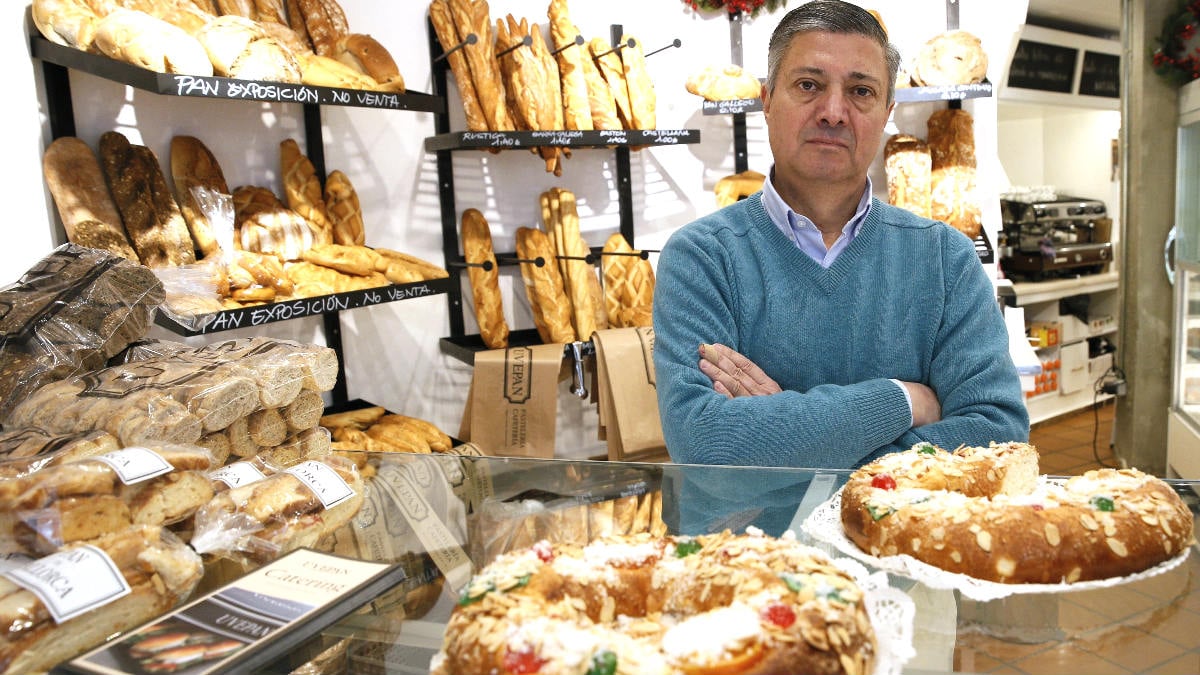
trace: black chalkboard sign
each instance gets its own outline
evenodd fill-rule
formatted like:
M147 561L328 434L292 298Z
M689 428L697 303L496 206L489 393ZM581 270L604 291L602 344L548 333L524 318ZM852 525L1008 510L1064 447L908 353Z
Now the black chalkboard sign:
M1120 98L1120 57L1115 54L1096 52L1085 50L1084 54L1078 94L1116 98Z
M1007 83L1008 87L1013 87L1070 94L1072 90L1078 49L1026 40L1019 40L1010 67Z

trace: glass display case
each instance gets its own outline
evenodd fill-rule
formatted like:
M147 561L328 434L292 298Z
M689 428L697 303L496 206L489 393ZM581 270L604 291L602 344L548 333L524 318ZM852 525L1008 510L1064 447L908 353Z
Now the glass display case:
M1175 287L1173 354L1173 385L1171 409L1168 419L1168 470L1170 475L1194 479L1200 478L1200 82L1193 82L1181 88L1177 156L1175 224L1168 244L1166 265Z
M843 551L812 535L805 522L828 505L851 474L847 471L424 455L368 455L368 498L352 536L336 543L335 550L366 557L384 556L408 566L408 579L361 610L349 614L313 641L261 673L426 673L467 576L502 552L543 539L584 543L601 533L625 529L680 534L746 530L751 525L777 537L790 529L801 540L845 560ZM1095 586L1013 594L995 600L975 599L969 590L939 588L887 571L888 586L912 600L912 656L899 672L912 674L1006 672L1096 673L1198 672L1200 649L1200 561L1194 547L1159 575ZM1196 514L1198 482L1171 480L1170 484Z

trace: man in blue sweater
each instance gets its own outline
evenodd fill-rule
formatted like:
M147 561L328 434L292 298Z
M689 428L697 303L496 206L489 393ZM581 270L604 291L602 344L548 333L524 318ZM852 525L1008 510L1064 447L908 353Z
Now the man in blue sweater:
M865 10L840 0L815 0L789 11L771 37L762 103L775 164L761 192L679 229L664 246L658 262L654 314L657 392L666 446L676 463L849 468L923 441L947 448L1028 439L1028 417L999 305L971 241L957 230L873 199L868 169L879 148L893 103L899 57L878 22Z

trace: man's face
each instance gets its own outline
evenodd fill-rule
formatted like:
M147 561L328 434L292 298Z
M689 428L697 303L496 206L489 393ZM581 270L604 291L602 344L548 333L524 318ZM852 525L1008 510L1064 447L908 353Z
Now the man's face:
M845 181L850 184L864 181L882 138L882 132L893 106L887 104L888 76L882 47L865 36L822 32L805 32L793 38L778 69L773 92L764 89L763 98L770 143L776 165L776 177L786 184L811 185L814 180L822 184Z

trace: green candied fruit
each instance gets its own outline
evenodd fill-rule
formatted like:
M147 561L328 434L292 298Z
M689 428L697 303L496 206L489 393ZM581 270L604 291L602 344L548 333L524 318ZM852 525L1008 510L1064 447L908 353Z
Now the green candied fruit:
M821 593L818 594L818 596L830 602L835 602L841 604L850 604L841 594L841 589L834 587L823 588Z
M790 573L783 573L779 575L781 579L790 590L798 593L804 588L804 584L800 578Z
M689 540L676 543L675 548L675 557L682 558L700 551L702 547L698 541L694 540Z
M931 444L922 444L917 450L918 453L927 454L932 455L937 454L937 448Z
M876 522L889 515L895 512L895 509L887 506L879 507L869 504L866 507L872 519Z
M487 585L481 588L479 585L472 583L468 584L461 592L457 604L460 606L466 606L481 599L490 592L496 590L494 582L489 581Z
M1104 496L1093 496L1089 501L1090 505L1096 510L1104 512L1110 512L1114 511L1114 502L1112 498Z
M616 654L609 650L603 650L593 655L590 668L586 671L585 675L615 675L618 661Z

